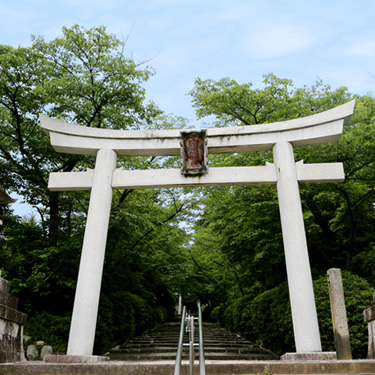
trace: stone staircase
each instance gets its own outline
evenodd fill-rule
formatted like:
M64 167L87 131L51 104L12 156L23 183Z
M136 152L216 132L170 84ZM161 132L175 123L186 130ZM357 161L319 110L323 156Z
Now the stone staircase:
M106 353L110 360L119 361L146 361L169 360L175 360L177 351L181 323L178 319L159 326L124 344L117 346ZM205 356L205 360L279 360L277 355L250 342L241 337L226 330L213 323L203 323L203 333ZM182 360L188 360L189 349L188 346L184 346ZM194 343L198 343L198 324L195 323ZM189 343L189 334L185 331L184 338L184 344ZM198 360L198 345L195 349L195 359Z

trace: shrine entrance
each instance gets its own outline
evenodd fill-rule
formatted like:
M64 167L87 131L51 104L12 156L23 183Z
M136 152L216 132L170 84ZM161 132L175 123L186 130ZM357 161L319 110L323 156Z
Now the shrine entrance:
M103 266L113 189L171 188L180 187L267 184L276 184L278 195L294 332L297 353L322 352L300 196L298 183L339 182L344 180L343 163L304 164L303 161L295 162L293 148L329 142L338 141L342 133L343 124L348 122L354 110L354 100L328 111L307 117L288 121L259 125L186 131L174 130L150 130L134 131L88 128L59 121L40 114L41 126L50 138L52 146L58 152L96 156L95 169L84 172L70 172L50 173L48 188L55 191L74 190L91 190L90 200L79 271L67 355L92 355L96 325ZM207 168L206 161L207 153L229 153L273 150L274 163L268 163L264 166ZM117 156L123 155L142 156L157 156L182 155L182 169L154 170L130 170L116 169Z

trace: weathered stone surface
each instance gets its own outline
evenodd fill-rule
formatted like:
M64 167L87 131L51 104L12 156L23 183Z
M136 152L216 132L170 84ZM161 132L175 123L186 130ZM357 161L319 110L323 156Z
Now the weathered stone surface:
M23 327L16 323L6 320L0 319L0 363L14 362L18 362L22 360L23 356L22 337Z
M365 310L364 311L364 321L367 322L374 320L375 320L375 305Z
M23 325L26 323L27 315L17 311L18 299L16 297L9 295L10 282L0 277L0 363L13 362L18 362L24 359L23 344L22 340L23 334Z
M0 277L0 291L4 292L5 293L9 293L10 285L9 281L6 280Z
M7 306L13 309L17 310L18 306L18 298L11 295L5 292L0 291L0 304Z
M368 353L367 358L370 359L375 359L375 305L374 305L369 308L365 310L364 311L364 319L368 324ZM375 293L374 295L374 301L375 299Z
M312 360L316 361L329 360L335 360L336 358L336 352L307 352L305 353L286 353L279 358L283 361L307 361Z
M29 361L33 361L41 359L40 358L39 353L35 345L29 345L26 350L26 357Z
M297 362L275 361L238 361L206 363L206 375L247 375L267 373L275 375L298 374L307 374L312 375L325 374L375 374L375 360L330 361L324 360L322 361L303 361ZM159 363L134 362L70 363L55 363L33 362L13 364L0 364L0 374L9 375L98 375L121 375L125 374L130 375L169 375L173 374L175 365L173 360ZM183 363L181 367L181 375L189 375L189 363ZM199 374L199 363L194 364L194 374Z
M40 340L38 341L36 341L35 344L36 347L39 352L40 352L42 348L45 344L45 342Z
M375 359L375 320L373 320L368 322L368 333L369 337L368 346L368 353L367 358L370 359Z
M102 356L86 355L51 355L49 354L45 356L44 361L47 363L96 363L109 361L109 357Z
M337 359L344 360L352 359L351 347L350 346L349 332L347 320L343 286L342 281L341 270L337 268L330 268L327 273L329 290L333 326L335 346L337 354Z
M21 325L25 325L27 320L27 315L9 307L4 305L0 305L0 318L11 321L17 323Z
M40 359L43 360L44 360L46 355L52 355L54 352L52 347L53 346L45 345L41 348L40 353Z

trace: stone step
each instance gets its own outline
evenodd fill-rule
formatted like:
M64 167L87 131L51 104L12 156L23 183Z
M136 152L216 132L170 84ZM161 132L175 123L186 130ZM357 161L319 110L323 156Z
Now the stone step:
M131 341L142 340L151 340L156 338L159 339L174 339L178 340L179 338L179 334L177 335L161 334L163 335L145 335L139 336ZM205 334L203 331L203 337L206 339L217 339L228 340L247 341L241 337L234 335L223 335L209 334ZM198 331L196 331L195 333L194 331L194 336L198 336ZM188 338L189 336L190 335L186 334L185 333L184 338Z
M222 361L214 362L206 361L206 374L237 374L256 375L263 374L284 375L288 374L299 375L330 375L335 374L346 375L350 374L371 375L375 374L375 360L329 361L301 361L297 362L273 361L232 361L228 362ZM102 374L102 375L125 374L150 375L169 375L174 373L174 360L163 362L120 362L80 363L58 363L32 362L20 363L0 363L0 374L7 374L28 375L32 374L45 375L65 375L69 374L84 375ZM187 361L183 361L181 368L181 374L189 374L189 365ZM194 369L194 374L199 374L199 363L195 360Z
M111 360L124 361L146 361L169 360L175 360L178 346L180 331L180 323L168 323L155 328L128 342L118 346L106 354ZM212 323L203 323L203 330L205 357L210 360L272 360L279 359L279 357L268 351L246 340L241 337L222 328ZM183 359L187 361L189 353L189 347L186 345L189 340L189 333L185 333L184 338ZM197 326L194 338L195 343L198 343L198 328ZM198 357L199 347L195 346L194 350L196 359Z
M220 351L235 352L257 351L258 352L265 350L257 346L252 345L240 346L241 345L233 346L224 346L219 343L210 345L208 344L203 345L206 352L208 350L220 352ZM149 345L145 346L128 344L130 345L122 345L112 349L112 351L118 351L120 350L124 352L145 350L146 351L153 351L158 349L156 348L168 348L169 350L173 350L177 351L177 345L170 345L163 343L158 344L160 345ZM184 345L184 349L189 347ZM196 346L196 350L198 350L198 346Z
M131 347L123 348L121 347L117 349L117 348L112 349L111 353L127 353L131 354L144 353L157 353L176 352L176 347L166 346L159 346L157 347L141 347L135 348ZM264 353L264 349L257 346L253 347L232 348L222 347L205 347L205 352L210 353L240 354L245 354ZM183 353L189 353L189 347L184 345ZM199 347L195 347L194 350L197 354L199 351Z
M115 360L122 361L143 361L166 360L176 360L176 352L166 352L164 353L111 353L110 358L115 361ZM266 353L256 353L242 354L220 353L213 353L205 352L205 360L265 360L275 360L279 358L274 355ZM188 360L189 358L188 353L182 355L182 360ZM198 360L198 355L195 355L195 360Z
M133 339L132 341L139 340L149 340L157 338L160 339L178 339L180 335L143 335ZM208 334L210 335L203 333L204 338L207 339L218 339L229 340L246 341L244 338L236 336L226 335L220 336L222 335ZM198 331L197 331L195 332L194 333L194 337L198 337ZM190 335L184 334L184 338L188 338L189 336Z
M226 346L231 347L250 346L254 346L254 344L248 341L233 341L211 340L206 340L204 337L204 346L223 346L224 343L225 345ZM150 341L130 341L119 346L132 346L136 347L143 346L148 346L152 345L154 346L162 344L169 345L178 345L178 341L172 340L154 340ZM188 340L184 340L184 343L188 343L190 341ZM199 343L199 340L194 340L195 343Z
M153 338L147 338L149 339L141 338L135 339L128 342L128 343L139 344L144 344L158 342L169 342L178 344L179 340L179 338L161 337L155 337ZM207 337L203 335L204 342L224 342L228 344L228 345L233 344L241 344L245 345L247 344L251 344L249 341L232 338L209 337ZM199 338L197 333L197 335L194 335L194 341L198 341ZM188 342L189 341L189 337L184 337L184 342Z
M119 346L123 347L127 347L131 346L135 347L150 346L155 346L163 344L163 346L177 346L179 341L163 340L154 340L152 341L136 341L126 343ZM245 341L241 342L235 341L211 340L206 340L204 337L204 346L221 346L234 347L251 346L255 346L251 342ZM188 343L188 340L184 340L184 343ZM195 340L195 343L198 343L198 340Z

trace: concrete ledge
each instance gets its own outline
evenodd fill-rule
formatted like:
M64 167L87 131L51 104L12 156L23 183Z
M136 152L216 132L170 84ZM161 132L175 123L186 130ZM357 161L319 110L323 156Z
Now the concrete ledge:
M267 372L274 374L308 374L312 375L333 374L375 374L375 360L357 360L339 361L294 361L290 362L282 361L206 361L206 375L246 375L259 374ZM113 362L91 363L76 363L72 364L62 363L39 363L35 362L8 364L0 364L0 374L5 375L77 375L102 374L121 375L125 374L130 375L169 375L174 373L174 361L152 362L144 362L140 363L132 362ZM189 364L184 361L181 368L181 375L189 375ZM194 375L199 375L199 364L194 365Z
M50 355L50 354L45 356L44 362L47 363L70 363L68 364L75 363L96 363L109 361L110 359L111 358L102 356L86 355Z
M300 353L296 353L292 352L294 353L286 353L280 357L281 360L286 361L302 361L317 360L321 361L326 360L336 360L337 358L336 352L312 352Z
M25 325L27 320L27 315L18 311L7 306L3 305L0 304L0 318L2 318L16 323L21 325Z

